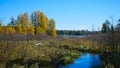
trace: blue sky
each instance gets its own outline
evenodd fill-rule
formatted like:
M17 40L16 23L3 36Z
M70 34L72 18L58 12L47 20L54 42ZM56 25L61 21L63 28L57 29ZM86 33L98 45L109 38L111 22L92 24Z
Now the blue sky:
M50 18L54 18L56 22L56 28L59 29L78 30L85 29L92 30L92 25L94 25L94 29L97 30L106 19L109 19L111 22L111 16L116 20L120 18L120 0L0 0L0 20L1 20L3 25L8 24L12 15L13 16L16 18L17 18L17 15L21 13L28 12L29 14L29 15L36 10L40 10L40 11L44 12L45 15L50 19ZM115 21L114 24L116 24Z

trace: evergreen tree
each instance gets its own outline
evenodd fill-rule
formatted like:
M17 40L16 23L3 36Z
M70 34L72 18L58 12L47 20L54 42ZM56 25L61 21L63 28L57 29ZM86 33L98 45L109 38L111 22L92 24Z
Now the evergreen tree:
M107 21L103 23L102 28L102 32L104 33L109 31L110 29L110 24L108 20L105 20Z
M11 26L15 26L16 22L15 24L15 20L13 16L12 15L10 23L7 25Z

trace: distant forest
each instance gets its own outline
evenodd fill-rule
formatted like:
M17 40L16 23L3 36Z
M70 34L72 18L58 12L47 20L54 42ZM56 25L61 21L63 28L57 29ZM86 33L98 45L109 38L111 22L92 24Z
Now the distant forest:
M94 33L92 31L88 31L88 30L57 30L57 33L58 35L90 35ZM94 32L95 33L95 32Z

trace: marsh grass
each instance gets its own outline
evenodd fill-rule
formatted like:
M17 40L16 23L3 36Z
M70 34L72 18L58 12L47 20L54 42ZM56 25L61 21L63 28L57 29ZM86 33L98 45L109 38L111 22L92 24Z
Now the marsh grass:
M55 39L47 38L49 39L40 40L24 41L1 41L0 44L1 44L0 47L0 59L1 64L0 66L4 68L6 67L9 68L19 67L23 68L27 66L27 67L42 66L40 67L44 66L43 67L47 65L48 66L55 66L55 67L59 64L61 63L62 64L67 64L70 62L64 63L61 62L63 61L61 60L66 61L64 60L68 61L63 57L70 56L70 58L74 59L78 57L80 53L78 50L70 49L75 46L76 48L77 44L81 44L78 42L77 43L75 39L66 40L68 39ZM43 45L37 45L35 44L40 43L45 44Z
M44 38L46 39L36 40L32 40L24 41L26 40L18 41L0 41L0 68L38 68L36 67L45 68L57 68L59 64L60 65L68 65L74 62L74 60L80 56L82 52L98 53L102 55L103 57L102 53L106 51L106 47L107 48L110 50L112 49L108 46L104 47L98 46L97 42L94 46L93 48L92 43L93 42L89 40L84 38ZM41 45L35 45L39 43L43 44Z

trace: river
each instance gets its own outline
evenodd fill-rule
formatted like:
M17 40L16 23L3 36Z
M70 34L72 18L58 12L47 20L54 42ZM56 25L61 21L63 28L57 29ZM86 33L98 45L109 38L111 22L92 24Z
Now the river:
M75 60L73 64L69 64L68 66L60 66L57 68L90 68L95 66L102 65L102 60L101 62L100 58L98 54L94 54L86 53L84 54L82 54L79 58Z

